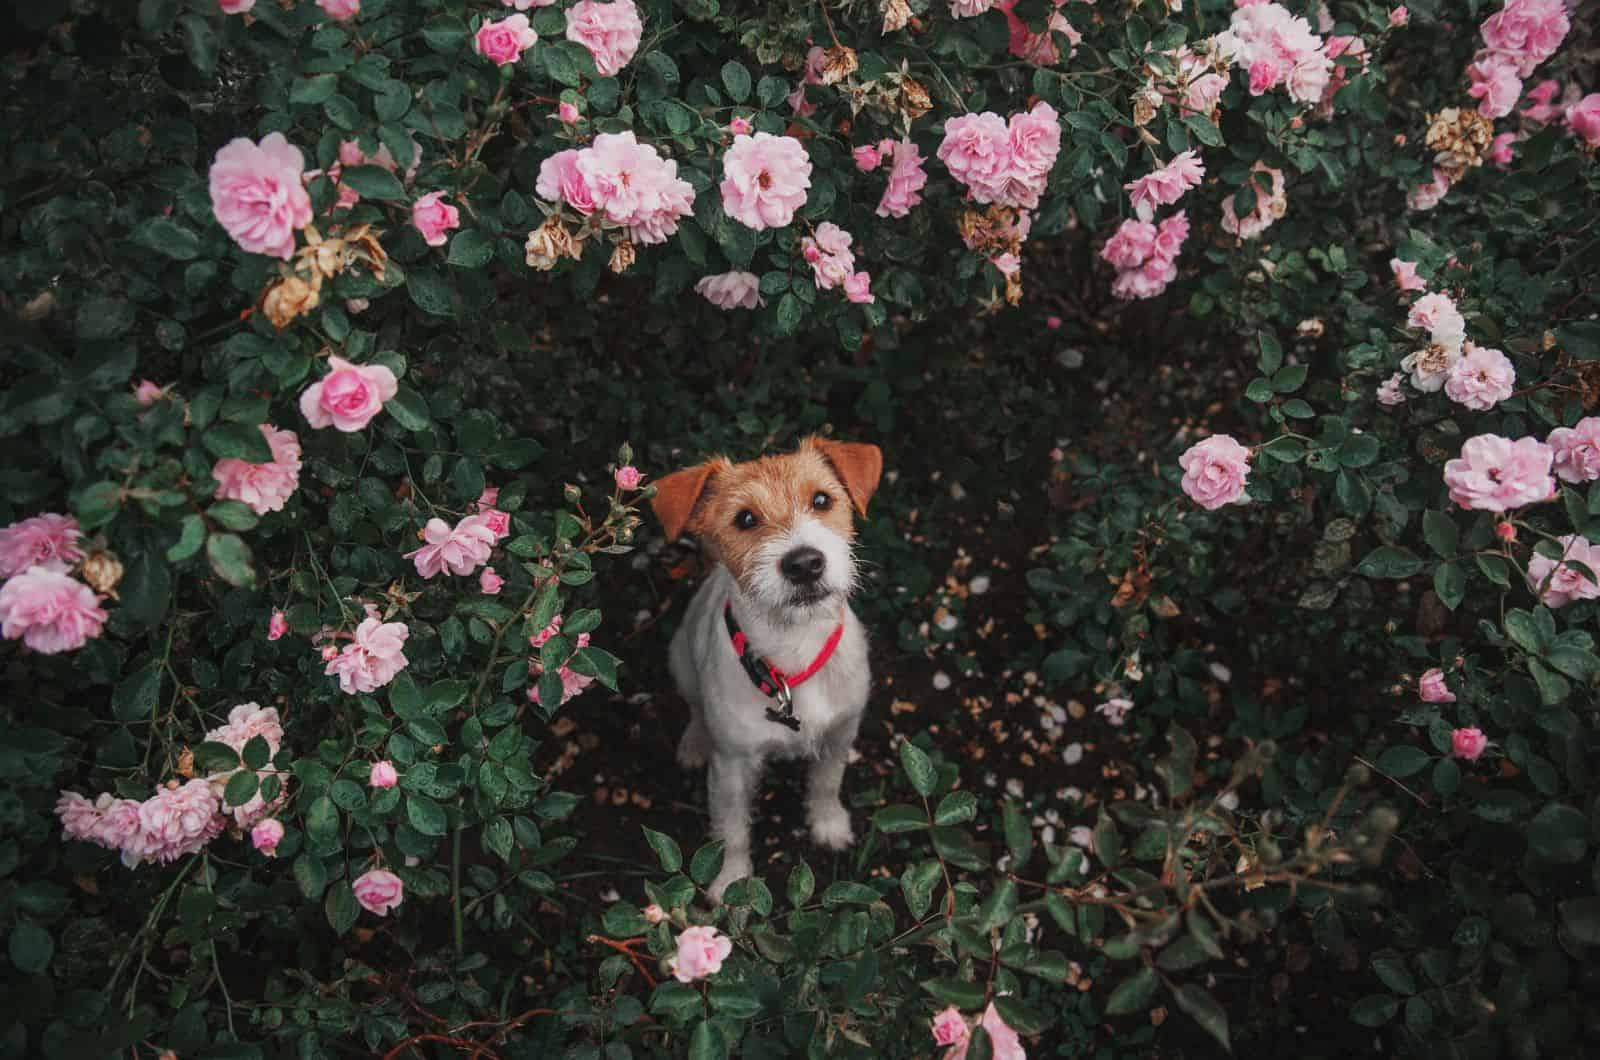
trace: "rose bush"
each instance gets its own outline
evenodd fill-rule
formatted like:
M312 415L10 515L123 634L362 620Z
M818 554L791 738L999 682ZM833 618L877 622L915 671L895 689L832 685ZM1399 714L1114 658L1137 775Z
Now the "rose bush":
M1586 16L1555 0L1451 4L867 2L280 0L51 1L18 12L0 282L11 337L0 404L0 605L12 739L0 756L0 891L8 933L9 1055L634 1055L1021 1055L1095 1040L1137 1056L1157 1032L1202 1049L1273 1033L1273 1013L1236 1002L1210 970L1295 947L1339 964L1348 1017L1408 1055L1568 1054L1594 1035L1583 960L1600 940L1593 749L1600 458L1594 452L1596 105ZM641 521L651 477L715 447L747 450L824 426L874 434L910 468L953 424L974 447L936 470L1037 515L1025 617L1040 639L1017 663L1047 689L1100 705L1081 722L1149 741L1150 773L1104 801L991 799L926 732L897 740L898 769L864 796L874 828L826 877L789 857L781 896L759 876L703 902L722 855L653 830L631 894L585 906L586 844L558 767L562 716L618 690L626 626L603 594L651 577L659 536ZM1086 372L1157 394L1172 423L1124 446L1092 432ZM910 655L948 650L950 630L910 622L886 591L862 605ZM879 515L862 546L896 570L911 546ZM1043 488L1016 461L1054 446Z

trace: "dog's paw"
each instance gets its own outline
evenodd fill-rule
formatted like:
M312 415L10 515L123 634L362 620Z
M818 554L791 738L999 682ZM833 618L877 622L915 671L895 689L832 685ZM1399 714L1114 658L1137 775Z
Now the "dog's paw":
M817 845L827 850L840 851L848 848L855 840L848 811L840 804L836 802L830 805L811 808L809 824L812 838Z
M687 769L696 769L706 766L708 759L708 750L705 735L698 726L691 726L681 737L676 754L676 760L681 767Z
M714 903L720 904L724 893L728 886L735 881L753 875L753 866L751 860L747 857L727 861L707 889L709 896Z

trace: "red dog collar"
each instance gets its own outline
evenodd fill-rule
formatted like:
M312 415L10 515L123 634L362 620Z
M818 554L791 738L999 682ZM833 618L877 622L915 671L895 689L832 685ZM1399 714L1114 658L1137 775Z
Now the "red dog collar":
M842 638L844 624L841 620L811 663L797 674L788 675L753 650L746 635L737 625L729 599L724 606L724 617L731 644L747 676L762 694L778 700L780 710L767 709L767 718L798 732L800 723L793 710L792 690L811 678L827 664Z

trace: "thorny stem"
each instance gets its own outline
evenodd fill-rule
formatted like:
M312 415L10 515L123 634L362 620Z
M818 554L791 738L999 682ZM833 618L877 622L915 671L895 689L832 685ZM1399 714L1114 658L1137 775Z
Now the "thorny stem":
M161 896L119 960L105 988L105 994L109 995L114 988L136 947L159 919L176 889L188 875L198 859L198 855L192 855L176 875Z
M230 1035L236 1039L233 1016L233 1002L220 965L214 934L208 937L209 949L213 964L213 972L224 998L227 1023ZM208 854L202 872L207 892L215 896L212 882Z

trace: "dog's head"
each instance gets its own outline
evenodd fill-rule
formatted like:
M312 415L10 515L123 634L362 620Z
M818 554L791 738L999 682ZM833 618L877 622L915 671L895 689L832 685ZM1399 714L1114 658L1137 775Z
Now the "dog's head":
M834 442L811 436L794 452L738 464L721 458L668 475L657 482L653 507L670 541L685 533L695 534L728 569L748 596L774 613L794 613L832 604L850 594L856 582L853 511L864 514L881 477L882 455L876 445Z

